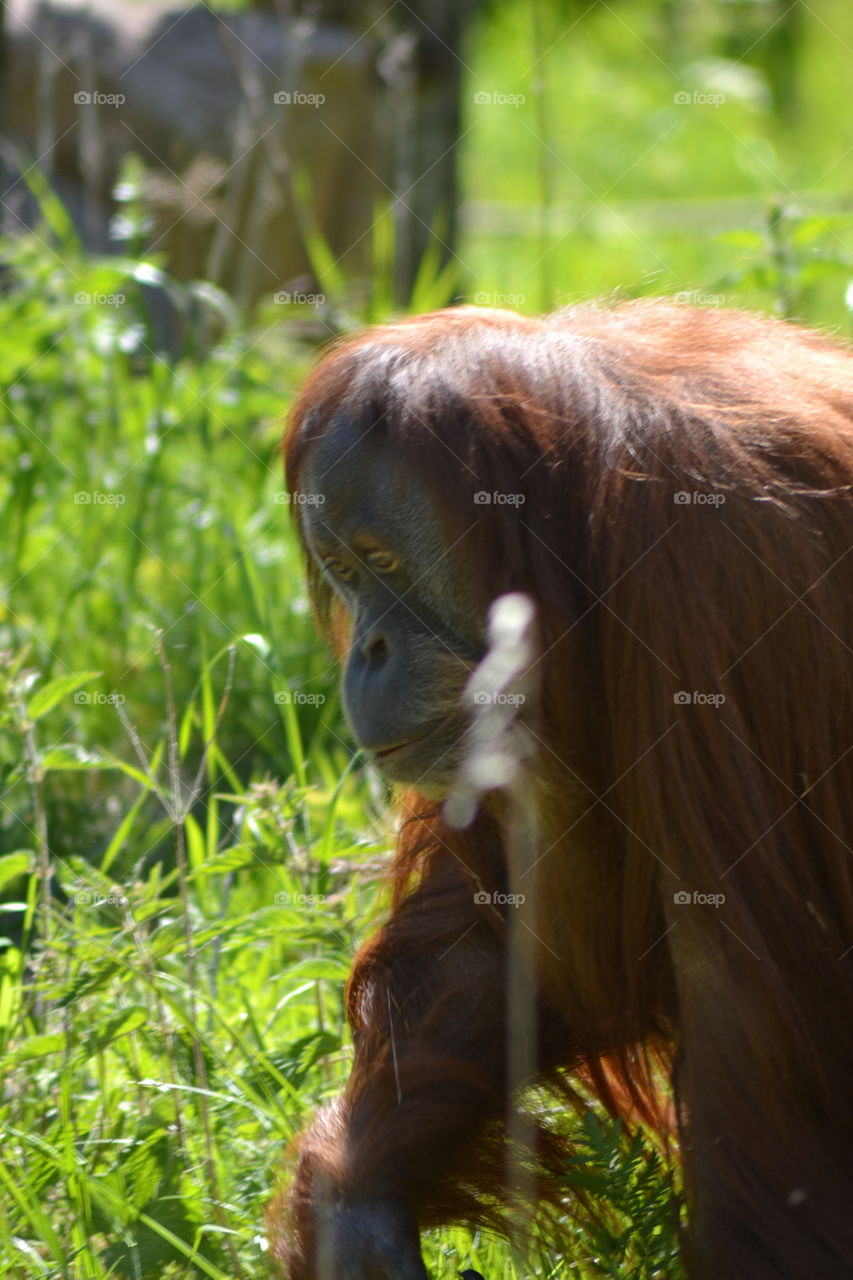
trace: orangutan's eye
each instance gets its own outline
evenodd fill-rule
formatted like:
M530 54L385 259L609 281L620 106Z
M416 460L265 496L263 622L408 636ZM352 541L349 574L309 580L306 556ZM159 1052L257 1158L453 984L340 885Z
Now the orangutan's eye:
M329 574L336 579L343 582L349 582L353 579L355 570L351 566L336 558L332 557L327 559L322 562L322 568Z
M392 552L384 550L376 550L368 553L366 557L368 563L377 573L389 573L395 571L399 566L399 562L396 556Z

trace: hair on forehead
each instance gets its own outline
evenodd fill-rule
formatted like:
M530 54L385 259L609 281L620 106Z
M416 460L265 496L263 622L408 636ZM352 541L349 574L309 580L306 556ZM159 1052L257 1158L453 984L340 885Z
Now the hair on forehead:
M492 596L517 587L558 597L570 610L582 607L592 571L590 533L617 520L626 503L641 507L655 500L638 488L671 490L673 475L689 473L695 482L786 505L811 485L819 492L840 482L851 433L849 355L817 334L749 313L640 300L609 307L582 304L538 319L485 308L461 307L395 322L340 341L324 355L292 409L284 447L288 485L299 490L306 461L317 443L341 427L410 465L433 495L436 513L453 542L465 532L467 548L482 562L484 591ZM513 495L513 502L477 504L477 494Z

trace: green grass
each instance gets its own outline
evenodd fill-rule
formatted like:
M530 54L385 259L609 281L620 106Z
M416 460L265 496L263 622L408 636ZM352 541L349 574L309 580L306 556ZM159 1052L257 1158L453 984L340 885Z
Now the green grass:
M278 444L282 419L311 353L279 306L263 308L248 329L215 289L176 285L159 262L89 260L79 250L65 214L33 174L45 217L37 233L3 245L6 276L0 302L0 861L0 1117L6 1137L0 1161L0 1273L23 1278L266 1276L263 1215L285 1147L317 1104L340 1089L350 1060L341 993L353 951L382 912L381 875L392 840L383 784L351 758L329 656L314 635L282 490ZM697 7L703 22L666 49L658 5L577 8L533 1L493 7L467 55L460 290L530 311L581 296L686 291L847 327L852 225L834 161L845 149L843 43L827 33L852 21L843 0L830 0L802 34L802 112L783 126L756 70L730 75L726 109L676 106L673 93L721 80L720 6ZM632 1142L592 1117L578 1131L582 1159L566 1177L601 1196L601 1223L543 1234L528 1257L462 1228L434 1234L427 1243L429 1274L444 1278L471 1264L490 1280L571 1277L678 1278L674 1223L680 1202L667 1168L650 1143ZM377 269L369 304L353 316L343 282L316 234L312 248L337 322L384 318L390 306L389 219L376 228ZM187 345L179 360L156 352L146 313L146 281L157 278L171 293ZM410 308L433 307L454 285L427 263ZM474 103L474 92L524 94L521 105ZM575 24L561 39L558 12Z
M471 54L463 102L464 233L460 253L471 287L486 299L510 296L521 310L537 311L589 297L685 292L766 309L774 301L772 211L782 205L796 222L808 221L813 236L799 266L813 269L797 290L791 310L831 325L850 325L837 273L853 274L853 220L841 170L850 144L845 113L837 108L847 92L853 11L844 0L827 0L804 16L790 81L783 63L774 87L773 32L777 11L762 3L692 5L684 24L678 24L678 7L644 2L613 6L533 1L493 6ZM476 102L483 93L521 98L522 102ZM784 120L778 107L797 102L794 119ZM692 95L723 95L716 106ZM692 97L687 105L674 100L679 92Z
M380 781L351 766L329 656L314 636L281 490L279 422L307 357L278 318L247 333L226 328L207 354L170 363L153 352L135 264L88 263L66 236L58 257L37 237L9 246L14 285L0 300L7 409L0 432L0 554L3 576L0 676L0 1067L7 1082L0 1112L7 1140L0 1162L0 1271L15 1277L263 1276L266 1272L263 1214L286 1146L317 1103L341 1089L349 1057L341 993L353 952L379 915L381 875L392 840ZM429 1247L431 1274L448 1277L470 1261L493 1277L532 1274L500 1244L459 1230L438 1234ZM621 1275L639 1237L624 1206L613 1211L628 1237L612 1232L611 1263L601 1241L576 1240L578 1252L601 1260L573 1274ZM559 1241L543 1241L535 1274L568 1275Z

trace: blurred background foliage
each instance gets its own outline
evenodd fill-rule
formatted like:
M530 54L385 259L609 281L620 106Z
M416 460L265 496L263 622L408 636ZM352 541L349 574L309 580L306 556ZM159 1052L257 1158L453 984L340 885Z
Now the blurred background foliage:
M340 712L332 660L314 634L283 493L278 443L287 406L321 343L368 322L464 300L534 312L583 298L667 294L704 305L747 305L849 332L853 290L853 140L847 107L853 12L847 1L661 0L584 4L571 0L490 0L454 27L458 132L448 210L436 204L418 259L399 270L414 241L399 213L407 189L398 146L364 229L369 252L351 273L342 263L314 200L310 162L292 181L303 267L262 294L243 300L150 240L146 157L123 154L111 201L113 244L94 252L44 162L21 165L20 139L11 148L27 193L27 216L6 219L0 285L0 1055L5 1146L0 1156L0 1271L14 1277L264 1276L264 1211L284 1147L316 1104L340 1088L349 1060L340 993L354 947L376 921L393 833L384 784L353 752ZM427 1263L436 1277L475 1265L488 1277L677 1277L678 1188L665 1156L648 1137L631 1138L592 1115L578 1133L579 1161L566 1177L601 1196L602 1220L596 1231L543 1232L525 1256L461 1228L431 1236ZM367 39L370 9L337 4L328 19ZM433 15L426 2L391 34L416 38ZM400 102L414 88L397 72L385 75ZM449 80L427 64L419 92L441 85Z

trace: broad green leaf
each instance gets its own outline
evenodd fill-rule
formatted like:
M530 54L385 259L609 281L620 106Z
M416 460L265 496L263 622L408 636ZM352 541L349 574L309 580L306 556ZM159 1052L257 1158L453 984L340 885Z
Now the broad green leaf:
M99 677L102 673L98 671L86 671L88 672L74 673L60 677L49 682L36 692L27 704L27 716L32 721L39 719L79 686Z
M64 1050L66 1042L66 1038L63 1032L29 1036L16 1050L16 1058L24 1061Z
M39 757L39 763L42 769L48 771L87 770L102 769L116 767L111 760L100 753L86 748L80 744L60 744L41 753Z
M26 874L30 867L34 855L28 850L19 850L0 857L0 889L2 889L6 884L22 875Z
M104 1025L96 1030L87 1044L87 1052L91 1054L104 1049L115 1040L146 1025L150 1020L150 1013L146 1008L140 1005L126 1007L118 1011L109 1018Z

